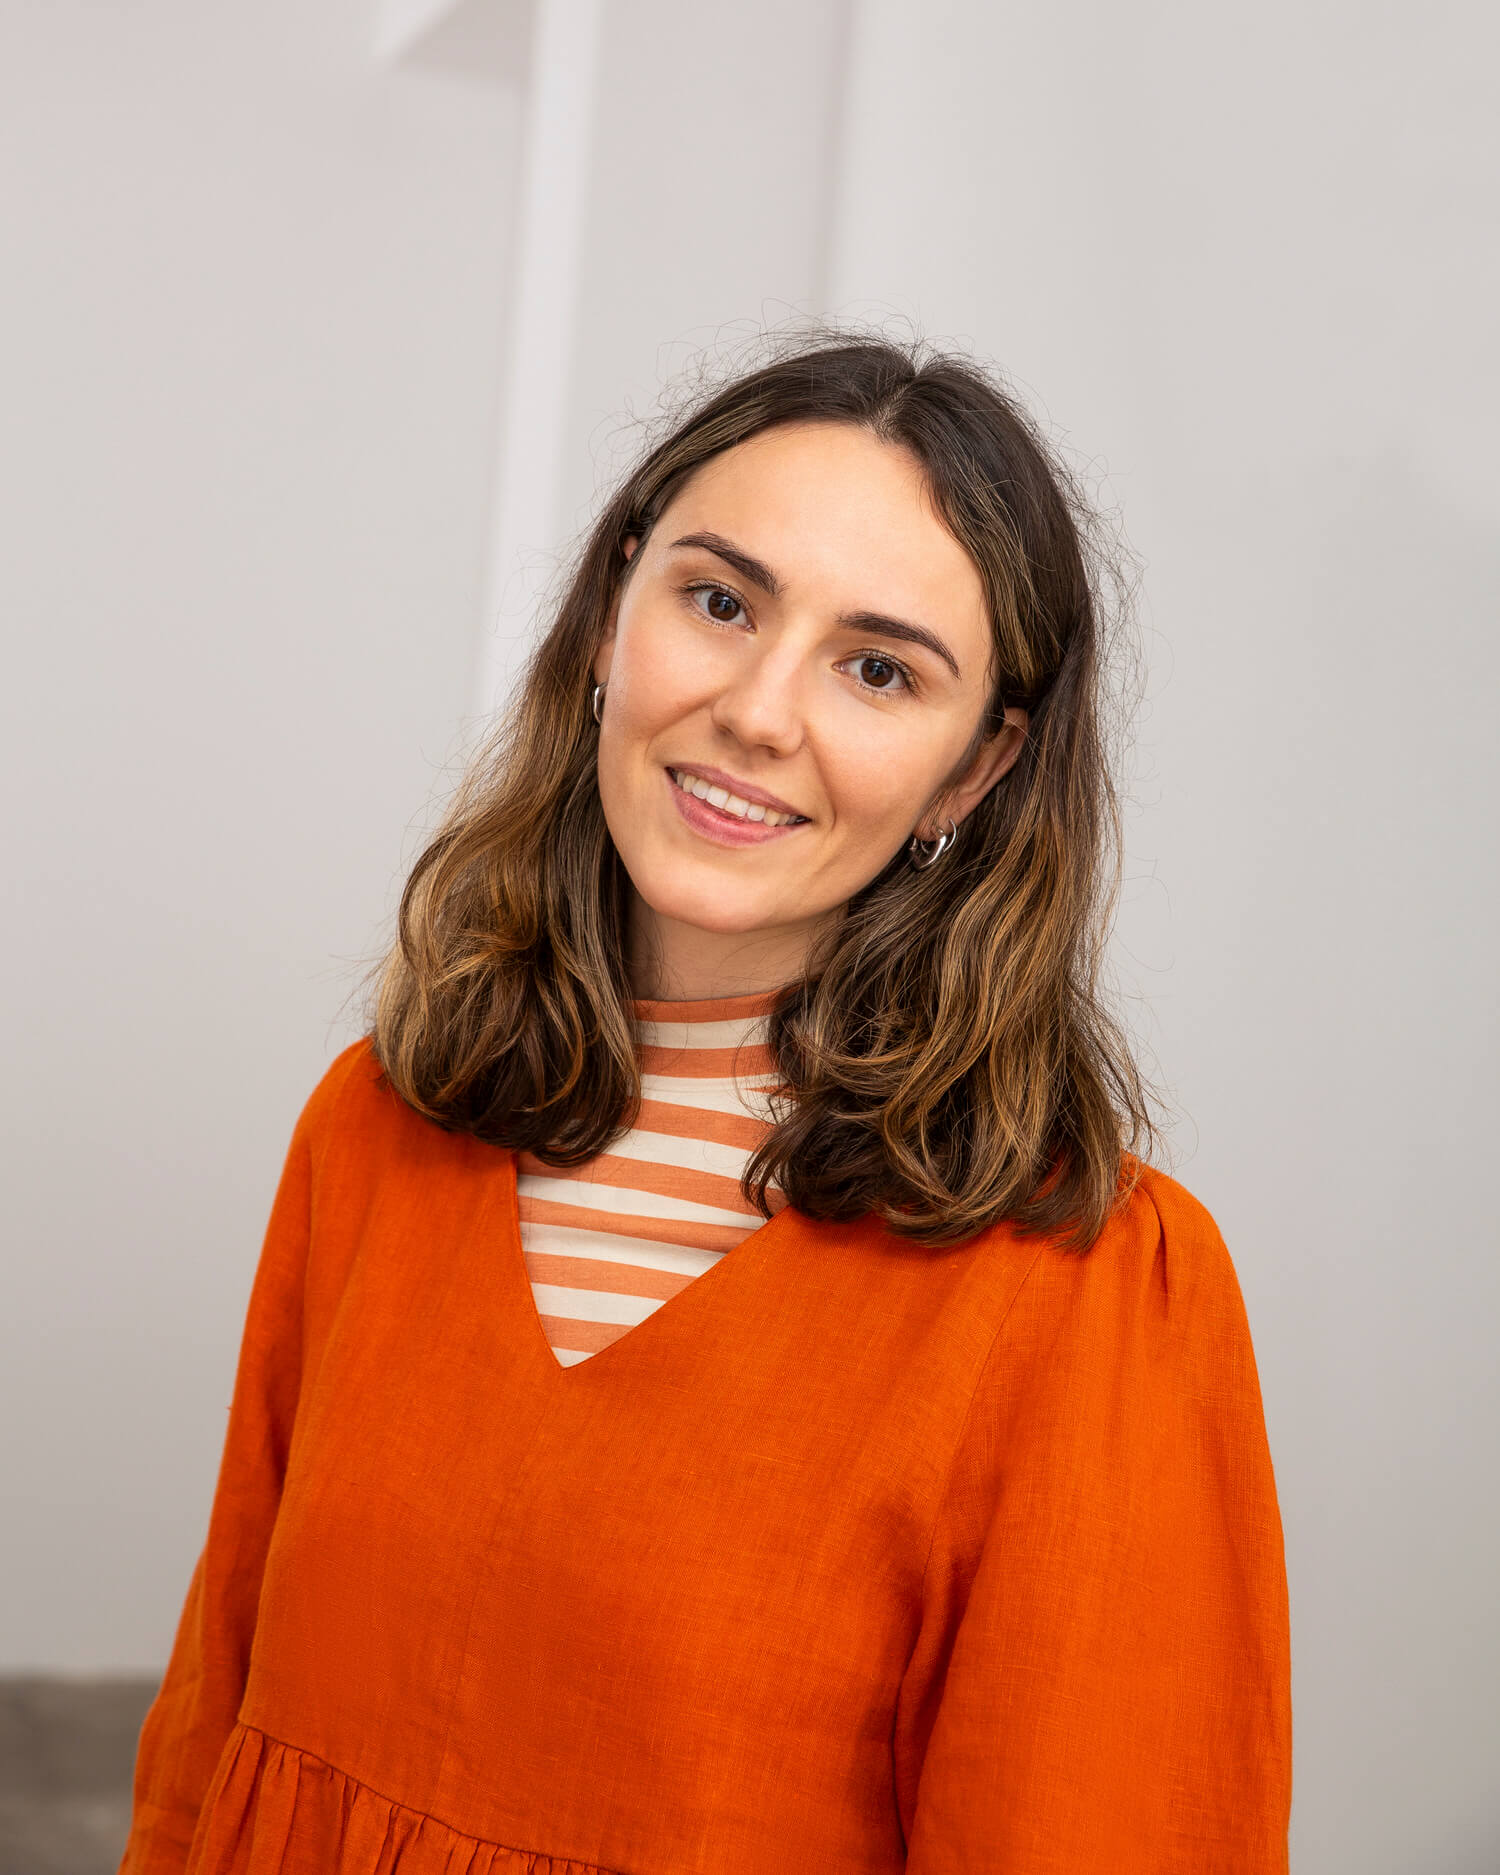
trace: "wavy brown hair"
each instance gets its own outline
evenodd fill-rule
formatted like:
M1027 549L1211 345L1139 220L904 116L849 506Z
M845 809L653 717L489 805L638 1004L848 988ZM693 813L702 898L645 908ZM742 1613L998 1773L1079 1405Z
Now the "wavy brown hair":
M1139 1168L1138 1150L1155 1141L1145 1084L1101 991L1101 958L1118 885L1121 830L1108 757L1105 637L1128 585L1092 506L1016 398L969 359L890 339L822 328L705 393L630 470L585 537L550 627L532 652L509 705L405 885L396 941L380 973L371 1040L388 1079L411 1106L438 1124L564 1167L592 1159L634 1121L641 1095L626 948L629 883L606 826L597 785L591 668L627 570L626 537L644 537L690 476L717 454L779 424L831 420L856 424L910 452L922 466L936 510L981 573L993 632L992 693L950 781L959 779L1011 703L1031 714L1020 758L963 822L952 848L930 869L914 869L904 849L852 899L769 1017L767 1037L781 1082L772 1130L747 1163L741 1189L765 1217L769 1185L811 1218L849 1220L874 1212L894 1234L933 1246L950 1246L1001 1220L1085 1252Z

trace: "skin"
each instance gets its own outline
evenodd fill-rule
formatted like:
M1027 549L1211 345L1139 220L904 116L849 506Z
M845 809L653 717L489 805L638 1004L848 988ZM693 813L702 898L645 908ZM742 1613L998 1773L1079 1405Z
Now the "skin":
M635 996L665 1000L701 1000L775 988L796 978L820 933L915 834L933 840L950 817L960 824L1018 757L1027 728L1027 712L1013 707L964 774L953 775L989 698L992 640L978 570L934 512L919 463L905 450L852 425L815 422L769 430L705 463L663 512L644 543L626 542L630 563L593 671L607 690L599 736L598 779L605 819L632 884L628 966ZM731 849L706 839L682 820L666 765L709 763L782 798L811 822L761 845ZM674 544L700 532L714 534L770 568L781 590L774 595L708 546ZM957 677L938 652L844 615L877 614L921 625L942 640L958 666Z

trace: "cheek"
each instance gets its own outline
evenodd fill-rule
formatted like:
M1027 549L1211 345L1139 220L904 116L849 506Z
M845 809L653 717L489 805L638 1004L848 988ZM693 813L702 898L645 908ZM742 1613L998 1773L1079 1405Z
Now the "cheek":
M634 743L666 729L700 702L706 685L711 685L712 667L690 635L672 629L672 620L658 617L653 608L642 608L623 629L611 677L608 708L613 709L620 736Z
M825 745L820 764L837 823L849 831L868 831L872 837L888 837L893 830L903 830L921 813L931 793L932 752L897 734L872 733L838 739L834 746Z

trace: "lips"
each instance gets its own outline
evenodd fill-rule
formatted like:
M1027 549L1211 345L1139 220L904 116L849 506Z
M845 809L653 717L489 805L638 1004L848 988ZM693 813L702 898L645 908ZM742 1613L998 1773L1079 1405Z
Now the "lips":
M689 769L669 768L668 772L677 787L731 818L755 824L774 826L800 823L807 818L747 790L714 781Z
M793 820L809 819L792 804L762 787L705 763L688 762L684 763L669 763L667 767L681 785L692 791L699 791L700 786L710 792L715 789L747 806L758 806ZM714 800L714 805L723 806L722 800Z
M769 820L743 818L724 810L680 786L672 770L664 770L664 777L679 815L691 830L718 846L735 848L761 844L789 837L811 822L804 818L789 821L778 815Z

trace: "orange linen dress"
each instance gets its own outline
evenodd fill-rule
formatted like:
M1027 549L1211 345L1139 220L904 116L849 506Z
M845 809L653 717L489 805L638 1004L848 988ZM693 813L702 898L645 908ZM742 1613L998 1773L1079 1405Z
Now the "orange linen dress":
M578 1366L560 1366L542 1331L521 1258L514 1154L425 1123L389 1090L363 1042L338 1057L296 1127L252 1293L219 1483L164 1684L141 1732L128 1875L781 1875L1268 1875L1285 1870L1290 1786L1289 1654L1282 1535L1247 1319L1229 1256L1207 1212L1172 1179L1151 1170L1085 1259L998 1225L947 1251L906 1244L870 1218L840 1226L785 1208L640 1325Z

